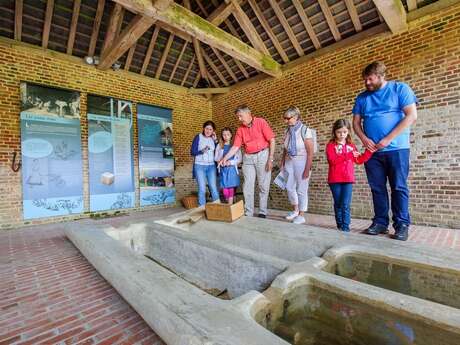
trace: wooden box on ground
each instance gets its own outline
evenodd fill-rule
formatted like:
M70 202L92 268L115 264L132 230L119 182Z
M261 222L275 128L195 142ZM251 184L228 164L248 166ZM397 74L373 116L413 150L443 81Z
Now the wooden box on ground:
M240 201L231 205L227 204L213 203L207 203L205 207L206 212L206 216L208 220L212 220L228 222L232 222L244 215L244 206L243 201Z
M188 195L190 196L184 196L181 200L182 203L185 209L190 209L198 207L198 200L197 196L193 195Z

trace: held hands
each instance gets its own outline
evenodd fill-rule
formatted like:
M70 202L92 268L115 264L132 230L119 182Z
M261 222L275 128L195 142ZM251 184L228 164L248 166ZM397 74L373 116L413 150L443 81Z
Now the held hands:
M386 137L384 137L384 138L380 140L380 141L376 146L377 149L382 149L386 147L390 144L391 140Z
M365 148L372 152L374 152L378 149L376 144L370 139L368 137L364 137L362 141L363 144Z

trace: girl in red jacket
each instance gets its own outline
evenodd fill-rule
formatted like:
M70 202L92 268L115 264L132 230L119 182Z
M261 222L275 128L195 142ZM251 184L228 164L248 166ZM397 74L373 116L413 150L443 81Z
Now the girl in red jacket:
M351 126L349 121L345 119L339 119L333 124L332 133L332 138L326 147L326 153L329 165L328 182L333 196L335 217L338 229L345 232L350 232L350 207L352 196L352 185L355 181L354 172L354 164L363 164L373 156L371 152L367 150L361 155L354 144L351 137Z

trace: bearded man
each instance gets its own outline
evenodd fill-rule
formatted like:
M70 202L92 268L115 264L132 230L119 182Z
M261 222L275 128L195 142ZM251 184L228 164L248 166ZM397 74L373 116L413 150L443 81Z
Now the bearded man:
M373 152L372 158L365 164L365 168L373 199L374 215L372 224L365 232L370 235L376 235L388 232L389 220L389 201L387 187L388 180L391 190L391 205L393 225L395 232L392 238L403 241L407 240L410 222L409 207L409 192L407 184L410 162L410 126L417 120L417 99L412 89L406 83L385 80L386 68L382 62L373 62L363 70L362 75L366 90L357 96L353 110L353 127L365 148Z

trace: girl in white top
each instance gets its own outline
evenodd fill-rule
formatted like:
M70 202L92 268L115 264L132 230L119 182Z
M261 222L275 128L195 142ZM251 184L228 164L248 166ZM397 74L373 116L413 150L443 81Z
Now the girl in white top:
M308 192L310 172L312 167L313 153L313 138L311 130L301 122L299 108L291 106L284 113L283 118L288 127L287 127L284 140L284 148L281 162L281 166L287 175L286 188L288 195L288 199L293 207L293 211L289 212L286 218L296 224L302 224L306 222L304 214L308 208Z

